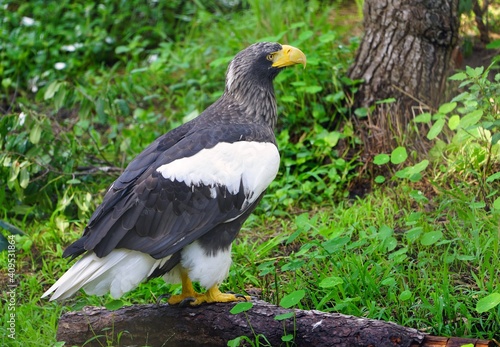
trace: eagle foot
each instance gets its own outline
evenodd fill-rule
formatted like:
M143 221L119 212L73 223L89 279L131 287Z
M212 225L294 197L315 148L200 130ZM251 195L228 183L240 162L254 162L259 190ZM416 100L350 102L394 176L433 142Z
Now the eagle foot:
M252 299L251 298L250 296L246 296L241 294L230 293L233 294L234 294L235 297L239 299L240 298L244 299L242 300L247 302Z
M190 307L198 306L205 303L220 303L242 301L250 301L251 297L240 294L226 293L221 293L217 286L214 286L206 291L206 293L202 294L194 292L171 296L168 300L169 305L180 305L178 306L183 307L192 306Z
M244 300L242 301L247 301L251 300L251 297L250 296L246 296L238 293L236 293L232 291L227 291L226 294L232 294L237 298L241 298Z
M169 294L163 294L159 296L158 297L156 301L156 305L158 306L160 305L162 300L165 299L170 298L171 295Z
M192 305L190 304L196 302L197 299L193 297L188 297L179 302L179 307L188 307Z

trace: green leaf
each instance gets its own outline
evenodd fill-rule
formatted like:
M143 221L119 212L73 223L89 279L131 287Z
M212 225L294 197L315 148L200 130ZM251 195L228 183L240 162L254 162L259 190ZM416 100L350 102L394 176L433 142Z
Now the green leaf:
M62 83L58 81L53 81L47 88L44 94L44 100L47 100L52 98L59 89L63 83Z
M446 103L440 106L438 110L439 113L443 114L447 114L454 110L456 108L457 104L456 102L449 102L451 103Z
M380 284L386 286L392 286L396 284L396 280L392 277L389 277L387 278L383 280L382 280Z
M287 244L287 245L291 243L301 234L303 230L299 229L300 230L297 230L289 236L285 243Z
M466 79L467 79L467 75L464 72L460 72L455 74L448 78L451 80L462 81Z
M26 252L29 252L33 244L33 241L30 239L24 239L26 240L22 243L21 248L22 249Z
M486 206L485 202L481 201L476 201L478 202L469 202L469 207L473 208L474 209L481 209L485 207Z
M320 92L324 89L320 86L314 85L310 86L307 86L300 89L306 93L311 94L315 94Z
M379 154L374 157L374 164L379 165L383 165L389 162L390 160L390 156L387 154Z
M319 287L324 288L331 288L335 287L344 283L344 281L339 277L333 276L331 277L327 277L321 280L321 281L318 285Z
M12 79L8 78L4 78L6 79L2 79L1 83L2 87L7 88L12 84Z
M425 159L420 162L414 165L415 166L408 167L410 175L411 174L419 173L421 172L427 168L429 164L429 160Z
M392 151L391 156L391 162L396 165L399 164L403 163L406 160L408 156L407 151L405 147L400 146L398 147Z
M281 340L284 342L289 342L293 340L293 334L288 334L283 336L282 335Z
M456 130L454 129L458 128L460 121L460 116L456 115L454 115L450 117L448 121L448 127L452 130Z
M483 114L483 110L482 109L478 109L471 112L464 116L460 121L460 127L464 129L466 129L471 126L476 125L480 120Z
M427 135L427 138L430 140L435 139L441 132L443 128L445 121L445 119L438 119L433 125L429 131Z
M124 306L124 302L121 300L113 300L111 301L106 303L105 305L106 309L113 311L119 309Z
M408 249L407 248L403 248L389 254L388 258L393 264L402 263L408 257L406 253L408 252Z
M78 179L74 178L69 180L65 183L68 184L78 184L82 182Z
M260 42L279 42L284 35L287 34L287 31L283 31L277 34L277 35L265 37L259 39ZM296 23L290 26L290 28L295 27L293 28L298 28L303 26L306 24L303 22L298 22L300 23ZM233 57L234 56L231 56L231 61ZM228 64L223 64L226 65Z
M281 315L277 315L273 318L278 321L279 321L291 318L294 316L294 312L286 312L288 313L279 314Z
M413 121L416 123L426 123L430 122L431 118L431 114L429 113L422 113L414 118Z
M426 169L429 163L429 162L426 158L419 163L415 164L414 166L410 166L396 172L394 176L401 178L405 178L412 179L412 176L419 174L424 170Z
M35 124L31 130L30 132L29 139L31 143L35 144L35 145L39 143L41 136L42 130L39 124Z
M487 44L486 47L488 49L496 49L500 48L500 39L496 39L498 40L495 40Z
M242 336L240 336L228 341L227 344L228 347L239 347L241 342L244 340Z
M240 302L236 304L230 311L231 314L238 314L249 310L253 307L253 303L251 302Z
M400 293L399 298L402 301L406 301L412 298L412 292L409 290L404 290L404 291Z
M123 46L119 46L115 48L115 53L118 54L126 53L126 52L130 51L130 48L126 46L121 45Z
M379 176L375 177L374 181L379 184L384 183L386 179L384 176L378 175Z
M295 259L283 265L281 268L282 271L295 271L301 268L305 265L305 261L301 260Z
M281 96L280 101L290 103L295 102L297 98L295 96L291 95L287 95L282 97Z
M280 306L284 308L289 308L299 303L301 299L305 296L305 291L303 290L297 290L283 297L280 301Z
M114 102L118 107L120 110L121 114L125 116L129 116L130 114L130 109L126 101L122 99L116 99Z
M483 72L484 70L484 66L479 67L475 68L469 67L471 66L466 66L466 71L467 75L468 75L473 78L479 77Z
M429 201L428 200L423 193L419 190L412 190L408 195L416 201L421 203L425 203Z
M19 174L20 168L19 162L18 161L14 161L11 165L9 172L9 177L8 181L10 182L14 182L17 178Z
M488 311L494 308L500 304L500 293L492 293L487 296L483 298L478 301L476 307L476 311L479 313L483 313Z
M422 245L427 246L429 246L436 243L437 242L441 239L443 235L441 231L432 231L424 234L422 236L420 241Z
M330 31L326 33L324 33L318 38L321 43L327 43L333 41L337 38L337 36L336 32Z
M55 95L53 101L54 99L54 106L56 110L59 110L63 105L67 94L67 90L63 88L64 89L60 89Z
M310 30L305 30L304 32L303 30L299 36L299 40L301 41L304 41L309 39L314 36L314 32Z
M496 199L495 199L493 203L493 208L497 210L500 210L500 197Z
M397 100L394 98L387 98L387 99L376 101L376 104L384 104L393 103Z
M20 187L24 189L28 186L29 182L30 175L28 169L27 171L27 167L22 167L20 171L19 182Z
M97 114L100 119L106 119L106 114L105 110L106 102L103 98L98 98L95 103L95 107L96 111Z
M219 66L227 66L229 62L233 59L233 56L225 56L216 59L211 62L210 62L209 66L212 68L215 68Z
M500 133L496 133L492 135L491 140L491 144L493 145L497 144L500 139Z
M500 172L496 172L498 173L495 173L489 176L486 180L487 183L488 181L488 183L498 179L500 179Z
M331 131L333 132L328 132L323 138L324 141L331 147L335 147L337 144L340 138L341 133L336 131Z
M421 235L423 231L422 232L422 227L415 227L407 231L405 235L409 242L413 242L417 240Z
M347 244L351 242L351 238L348 236L342 236L340 237L336 237L327 241L326 241L321 244L323 248L324 248L326 252L331 253L339 251L341 249Z
M359 118L362 118L367 117L368 113L368 108L361 107L354 110L354 114Z

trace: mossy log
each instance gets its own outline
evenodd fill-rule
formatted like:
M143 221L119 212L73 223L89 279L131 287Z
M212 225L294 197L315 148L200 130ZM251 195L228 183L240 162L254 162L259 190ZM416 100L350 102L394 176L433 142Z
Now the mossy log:
M471 344L477 347L494 346L489 340L432 337L415 329L403 327L390 322L355 317L334 313L326 313L318 311L294 310L284 309L257 299L249 311L235 315L228 312L235 304L216 304L204 305L195 308L164 305L135 305L112 311L97 307L85 307L82 311L65 313L60 319L57 336L57 341L65 341L68 346L101 346L105 345L122 346L160 346L177 347L210 346L227 346L228 341L240 336L248 336L253 342L257 336L265 336L266 341L261 337L262 344L268 343L273 346L285 345L281 337L290 334L294 335L294 346L300 347L345 346L406 346L449 347ZM281 321L275 320L275 316L294 311L294 317Z

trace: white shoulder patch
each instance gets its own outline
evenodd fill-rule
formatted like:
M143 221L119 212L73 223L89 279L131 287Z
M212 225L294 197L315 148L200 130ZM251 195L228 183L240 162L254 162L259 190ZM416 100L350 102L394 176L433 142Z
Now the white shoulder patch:
M210 149L204 149L193 156L179 159L165 165L160 166L157 170L166 179L182 182L189 186L196 185L203 185L210 186L221 185L226 186L229 192L233 194L238 193L242 181L249 203L255 201L274 179L278 171L280 158L277 147L273 144L268 142L241 141L233 143L220 143Z

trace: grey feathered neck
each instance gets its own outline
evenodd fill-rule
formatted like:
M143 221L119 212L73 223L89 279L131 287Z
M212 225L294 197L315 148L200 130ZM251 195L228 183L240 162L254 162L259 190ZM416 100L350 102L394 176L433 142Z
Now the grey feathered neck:
M229 65L226 75L226 84L224 97L233 99L237 103L245 110L246 115L256 123L264 123L274 129L277 121L277 107L274 92L273 81L281 69L272 67L272 63L266 59L267 54L281 49L281 45L276 43L257 43L238 53Z

